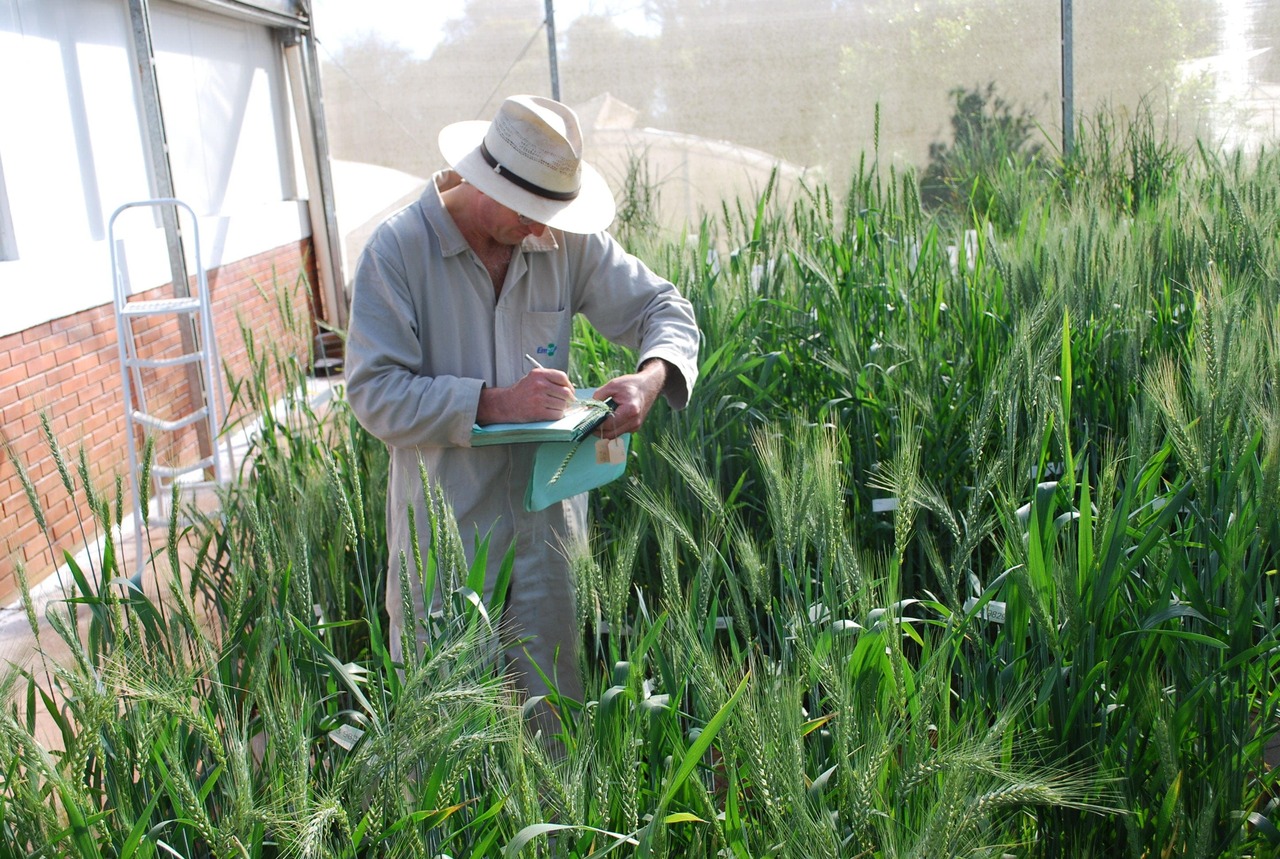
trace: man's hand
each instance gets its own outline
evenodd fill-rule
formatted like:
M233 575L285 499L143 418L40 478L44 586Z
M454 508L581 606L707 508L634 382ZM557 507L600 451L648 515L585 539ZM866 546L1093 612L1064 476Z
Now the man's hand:
M601 400L611 396L616 404L615 412L601 424L596 433L602 438L611 439L638 430L643 423L656 399L667 382L668 364L660 359L650 359L635 373L617 377L596 390L592 397Z
M565 373L557 369L535 368L514 385L506 388L486 388L482 390L476 416L476 422L481 425L496 423L522 423L557 419L563 416L566 409L575 399L576 393Z

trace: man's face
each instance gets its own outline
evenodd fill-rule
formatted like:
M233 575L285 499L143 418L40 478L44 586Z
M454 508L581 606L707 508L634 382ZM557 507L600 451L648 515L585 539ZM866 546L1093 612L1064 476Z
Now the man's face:
M517 245L528 235L541 236L546 232L547 228L544 224L525 217L511 209L498 203L490 198L489 226L494 239L504 244Z

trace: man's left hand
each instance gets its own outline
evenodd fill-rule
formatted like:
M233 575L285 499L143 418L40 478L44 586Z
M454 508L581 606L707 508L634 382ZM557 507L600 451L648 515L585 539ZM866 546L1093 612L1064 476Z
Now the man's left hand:
M636 373L620 376L610 381L595 391L594 398L601 400L611 396L616 404L614 413L602 423L597 433L601 438L611 439L639 429L667 381L668 365L663 359L650 359L644 363Z

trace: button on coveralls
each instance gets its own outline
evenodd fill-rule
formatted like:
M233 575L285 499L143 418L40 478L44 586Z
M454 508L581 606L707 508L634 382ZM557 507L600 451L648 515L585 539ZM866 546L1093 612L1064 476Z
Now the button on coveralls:
M534 695L545 691L522 653L523 648L569 697L582 699L576 659L579 634L565 547L586 538L586 495L526 513L523 502L536 445L468 446L483 386L511 387L530 370L526 353L547 367L568 369L572 319L579 312L607 339L636 351L640 363L651 358L663 358L679 371L664 389L671 407L684 408L696 379L699 336L691 306L670 283L658 277L607 234L577 235L549 229L542 237L530 235L515 249L501 293L497 298L490 277L445 209L439 194L461 181L451 170L438 173L419 200L389 218L372 235L356 269L346 356L347 397L360 424L389 446L390 472L386 512L390 558L387 593L391 650L398 657L404 623L399 574L401 552L408 561L413 604L423 616L428 608L414 566L407 516L412 509L424 558L431 538L418 461L452 507L470 563L476 534L491 533L486 591L490 590L506 549L515 542L515 561L503 623L507 654L521 686Z

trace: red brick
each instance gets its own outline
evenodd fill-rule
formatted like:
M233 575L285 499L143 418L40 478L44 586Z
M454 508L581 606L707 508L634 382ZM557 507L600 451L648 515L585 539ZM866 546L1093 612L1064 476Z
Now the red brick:
M53 320L49 323L50 331L54 333L67 331L68 335L85 325L86 313L83 312Z
M108 353L113 359L117 356L118 350L115 336L97 333L90 333L79 342L86 354L101 354L105 357Z
M65 351L70 344L70 340L64 332L52 333L37 341L43 354L55 356Z
M106 414L102 412L92 412L83 420L81 426L82 430L88 437L106 429L111 423Z
M101 361L100 356L93 352L83 353L67 365L75 376L83 377L101 365Z
M34 513L28 505L24 511L20 512L15 527L9 530L7 535L15 544L19 545L38 540L43 536Z
M39 341L12 345L8 351L9 362L14 366L22 366L33 360L41 355L43 350Z
M27 344L41 341L50 336L52 329L51 323L47 322L22 331L22 343Z
M28 360L25 365L29 376L34 377L47 372L57 366L57 359L54 354L46 351L45 353L35 356Z
M16 397L16 389L19 383L27 378L27 373L24 365L16 365L0 369L0 402L4 401L6 393L9 393Z
M56 356L60 363L66 365L74 362L84 355L84 350L82 342L78 340L72 339L64 346L56 351Z
M74 379L75 373L73 362L60 355L55 357L55 362L46 375L46 381L50 386Z
M113 380L117 383L113 386L118 389L120 385L121 374L115 365L99 363L86 369L85 374L85 379L87 383L92 383L103 384L108 380Z

